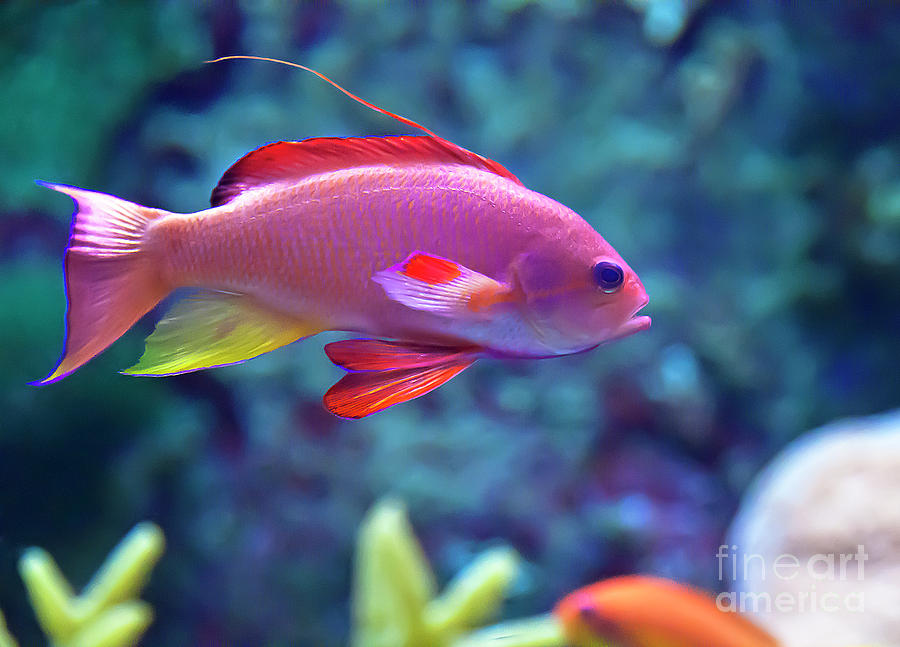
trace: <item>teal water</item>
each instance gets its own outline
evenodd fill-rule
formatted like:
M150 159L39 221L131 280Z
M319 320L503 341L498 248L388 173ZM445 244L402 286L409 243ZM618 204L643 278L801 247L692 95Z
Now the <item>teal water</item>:
M0 559L0 608L23 645L40 640L14 566L25 546L45 546L74 582L84 582L114 543L137 521L150 518L165 530L169 547L145 595L158 616L143 645L345 644L354 534L367 508L387 493L402 498L439 578L448 578L487 544L510 543L530 565L504 612L509 617L545 612L561 595L604 576L647 571L717 590L715 552L750 480L776 452L805 431L835 418L880 412L900 405L900 118L900 9L889 3L698 3L689 14L642 13L626 3L496 1L473 3L38 3L15 1L0 4ZM588 354L538 362L483 361L429 396L353 424L324 412L320 396L341 374L322 353L322 343L340 336L320 336L242 365L162 380L129 379L116 372L134 363L158 312L74 375L44 389L26 385L50 370L60 350L65 302L60 264L72 211L69 200L33 184L39 179L92 188L174 211L202 210L221 173L243 153L275 140L408 132L303 72L250 61L201 66L204 59L236 53L276 56L317 68L362 97L416 120L454 142L503 163L527 185L576 209L604 235L642 277L650 297L651 330Z

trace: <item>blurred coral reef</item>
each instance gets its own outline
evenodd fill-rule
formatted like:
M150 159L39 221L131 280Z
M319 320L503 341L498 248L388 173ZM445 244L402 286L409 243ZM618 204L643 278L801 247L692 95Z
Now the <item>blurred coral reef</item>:
M896 645L900 636L900 463L900 410L880 416L840 421L805 435L782 452L752 486L730 532L729 542L738 548L736 589L744 593L799 600L802 591L810 594L805 609L778 610L762 597L757 617L790 647L846 647L859 644ZM797 557L800 568L786 568L791 560L785 558L780 572L772 570L779 555Z
M459 572L439 595L434 575L410 526L403 505L396 501L388 500L379 503L369 512L359 533L354 574L352 647L490 647L496 644L496 630L471 632L495 616L520 569L520 559L512 549L500 546L485 550ZM503 644L509 647L561 647L565 641L560 624L550 616L516 622L517 630L503 629Z
M495 539L514 547L525 562L501 616L521 617L544 611L568 590L611 575L644 571L719 590L715 555L740 499L759 468L801 432L840 417L877 413L900 406L900 164L900 6L893 3L561 2L294 3L241 1L125 3L8 1L0 4L3 100L0 104L0 338L0 605L22 644L38 644L40 631L17 587L14 566L23 547L42 544L82 582L122 529L145 517L166 528L170 551L145 593L159 614L144 645L305 644L329 647L347 644L353 536L371 503L389 494L406 501L439 582L445 582ZM201 210L221 173L242 154L272 140L396 133L396 123L362 108L308 74L254 61L201 65L202 60L235 53L277 56L318 68L352 91L509 167L525 184L570 206L591 221L640 274L650 295L651 331L588 354L544 362L483 362L432 395L358 423L339 421L322 410L320 395L340 374L323 355L319 337L242 365L163 380L131 379L116 373L136 360L153 316L77 374L45 389L26 385L52 367L62 335L65 303L60 266L72 205L32 182L41 179L84 186L175 211Z

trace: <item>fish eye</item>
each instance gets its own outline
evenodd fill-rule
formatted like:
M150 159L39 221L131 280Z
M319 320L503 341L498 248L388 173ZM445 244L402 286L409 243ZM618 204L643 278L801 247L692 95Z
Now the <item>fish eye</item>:
M624 280L624 273L621 267L614 263L603 261L594 265L592 269L594 281L603 292L610 293L617 291L621 286Z

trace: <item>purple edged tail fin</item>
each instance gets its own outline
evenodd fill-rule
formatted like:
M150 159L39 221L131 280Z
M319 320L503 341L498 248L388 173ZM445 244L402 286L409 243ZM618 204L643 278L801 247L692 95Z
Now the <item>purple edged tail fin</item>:
M66 334L63 353L57 366L52 373L34 384L46 384L65 377L110 345L162 299L171 289L164 284L159 271L159 262L146 247L144 235L151 221L165 215L165 211L144 207L109 195L62 185L39 182L43 186L67 194L75 200L77 205L64 262L67 299Z

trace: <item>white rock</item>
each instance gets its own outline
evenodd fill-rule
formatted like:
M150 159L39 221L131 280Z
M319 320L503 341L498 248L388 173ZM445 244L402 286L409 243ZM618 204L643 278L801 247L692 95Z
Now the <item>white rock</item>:
M788 647L854 647L859 645L900 646L900 410L880 416L836 422L813 432L791 445L760 475L746 497L730 531L728 545L719 551L720 576L732 582L725 587L737 594L730 600L755 617Z

